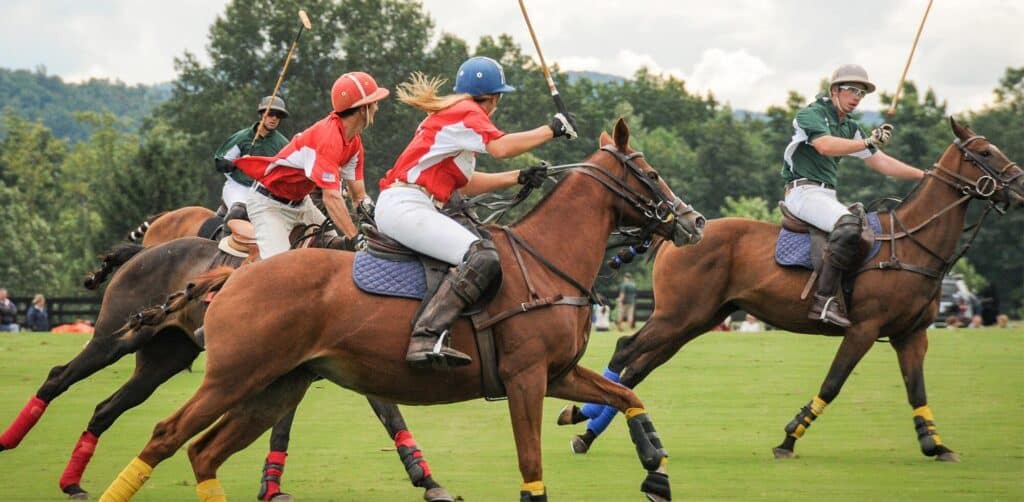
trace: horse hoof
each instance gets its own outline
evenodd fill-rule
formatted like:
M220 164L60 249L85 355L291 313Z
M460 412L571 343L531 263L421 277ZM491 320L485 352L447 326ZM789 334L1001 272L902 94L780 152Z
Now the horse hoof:
M589 446L586 442L582 437L577 435L578 436L574 436L570 442L571 449L574 454L585 454L589 450Z
M89 500L89 496L87 492L83 491L72 494L69 495L69 500Z
M425 490L424 499L428 502L454 502L454 498L442 487L436 487Z
M649 493L645 493L646 499L647 501L652 502L667 502L671 500L657 495Z
M955 452L949 451L943 453L936 456L936 461L956 463L960 462L959 456Z
M568 404L561 411L558 417L557 421L557 425L561 426L568 425L572 425L576 423L573 419L580 411L578 407L572 404Z
M793 450L789 450L777 447L773 448L774 458L779 459L790 459L794 457L794 453Z
M63 488L63 490L68 496L68 500L89 500L89 494L77 484L73 484Z
M270 498L270 502L295 502L295 499L289 494L281 492L277 494Z

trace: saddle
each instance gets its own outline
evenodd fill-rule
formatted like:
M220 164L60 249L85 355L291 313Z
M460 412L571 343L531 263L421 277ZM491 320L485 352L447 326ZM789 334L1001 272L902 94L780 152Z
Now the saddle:
M357 253L353 266L353 279L357 286L368 293L417 299L421 299L420 307L411 319L410 328L414 325L452 267L447 263L418 253L382 233L373 224L364 224L360 227L367 244L366 251ZM486 319L486 307L496 295L501 286L501 276L495 279L477 302L463 310L460 316L470 318L479 355L483 393L487 400L505 399L506 391L498 373L498 363L496 345L490 325L480 327ZM443 211L479 238L492 239L490 234L477 226L475 216L468 212L457 192Z
M821 269L824 263L824 254L828 240L828 234L794 215L787 207L783 201L779 201L778 205L782 216L781 224L784 230L797 234L810 234L810 261L812 273L801 294L800 300L806 299L821 273ZM861 221L861 237L854 262L858 263L870 258L870 255L877 252L875 244L875 231L872 227L863 204L858 202L851 205L846 208ZM848 295L852 290L852 279L855 274L844 274L843 283L843 289Z

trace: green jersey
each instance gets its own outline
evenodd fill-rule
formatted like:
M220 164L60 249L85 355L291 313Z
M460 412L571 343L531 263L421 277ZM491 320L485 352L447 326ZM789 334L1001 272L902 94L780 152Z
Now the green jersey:
M264 137L258 138L253 144L253 140L258 123L256 123L235 133L215 152L214 161L221 159L232 161L243 156L249 155L271 157L275 156L289 142L287 138L276 130ZM243 186L251 186L254 180L237 168L226 175Z
M622 303L628 305L635 304L636 296L636 283L629 279L625 279L621 284L619 294L623 299Z
M798 112L793 122L795 132L784 152L784 161L782 175L787 182L803 178L830 184L835 188L837 184L838 158L822 155L810 144L813 140L826 135L842 138L862 140L865 136L859 124L854 120L848 117L841 120L828 94L819 94L812 103ZM865 159L875 154L877 150L874 145L848 155Z

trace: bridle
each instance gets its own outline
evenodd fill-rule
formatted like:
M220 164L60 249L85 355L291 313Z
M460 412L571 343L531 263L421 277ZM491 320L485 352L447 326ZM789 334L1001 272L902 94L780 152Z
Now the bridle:
M938 163L933 164L933 169L924 173L953 188L961 197L935 213L925 221L909 229L896 218L895 211L889 211L891 233L875 235L876 240L893 242L890 248L890 259L861 269L857 273L869 270L906 270L937 279L943 277L970 248L988 214L994 209L1001 214L1005 214L1009 201L1002 207L990 198L998 191L1008 189L1011 183L1024 174L1019 168L1016 173L1006 174L1014 167L1020 167L1014 162L1010 161L998 168L991 165L981 156L967 148L973 141L988 139L979 135L974 135L963 141L959 139L954 140L954 145L959 149L964 160L971 162L985 174L973 180L950 170ZM964 228L963 232L970 232L969 237L952 258L946 259L913 235L946 213L961 205L967 204L972 198L988 201L986 207L975 223ZM903 263L897 257L897 240L907 238L943 264L938 269Z

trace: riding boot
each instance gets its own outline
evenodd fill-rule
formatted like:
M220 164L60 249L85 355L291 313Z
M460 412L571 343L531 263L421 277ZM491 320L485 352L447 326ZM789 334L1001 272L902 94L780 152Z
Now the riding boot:
M457 318L463 309L477 301L491 282L500 272L500 263L496 249L491 241L478 240L471 245L462 264L448 273L435 294L428 302L414 326L406 356L406 360L411 366L419 368L447 369L451 367L468 365L472 362L472 358L450 346L450 327Z
M810 319L819 320L845 328L852 324L847 317L844 303L839 291L843 271L832 263L831 253L826 252L824 261L818 283L817 291L814 295L814 302L808 315Z

